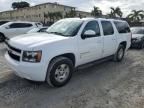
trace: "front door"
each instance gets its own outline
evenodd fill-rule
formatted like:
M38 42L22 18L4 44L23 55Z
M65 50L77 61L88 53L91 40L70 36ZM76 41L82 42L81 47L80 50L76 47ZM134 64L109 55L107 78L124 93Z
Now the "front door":
M82 62L79 64L82 64L90 62L95 60L101 58L103 45L103 42L100 31L99 24L96 20L92 21L89 21L85 26L82 32L78 43L79 49L80 55L79 53L80 58L80 62ZM89 30L93 31L97 34L93 35L90 35L84 38L82 38L82 36L86 31L90 31Z

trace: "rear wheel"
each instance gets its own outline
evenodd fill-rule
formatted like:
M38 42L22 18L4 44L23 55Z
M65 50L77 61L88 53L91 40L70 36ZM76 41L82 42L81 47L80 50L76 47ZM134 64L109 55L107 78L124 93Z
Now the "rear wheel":
M4 42L5 38L3 34L0 34L0 42Z
M59 87L63 86L68 83L71 78L74 68L73 64L71 60L65 57L60 57L53 59L51 63L50 64L49 68L48 69L47 76L46 80L48 84L54 87Z
M123 45L119 45L119 47L115 55L114 56L114 60L117 62L121 62L123 60L125 52L125 47Z

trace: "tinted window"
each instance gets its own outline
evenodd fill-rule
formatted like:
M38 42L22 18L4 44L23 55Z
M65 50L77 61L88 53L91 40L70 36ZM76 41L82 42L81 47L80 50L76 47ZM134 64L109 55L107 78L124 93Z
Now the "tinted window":
M33 24L25 23L14 23L10 25L10 28L22 28L31 27L32 25Z
M41 25L43 24L39 23L34 24L38 27L39 26L43 26Z
M10 21L0 21L0 25L2 25Z
M46 32L47 28L42 28L37 32Z
M97 21L92 21L88 22L84 29L83 33L88 30L92 30L96 32L96 36L100 36L100 30L99 25Z
M130 29L127 23L125 22L121 22L115 21L114 23L119 33L129 33L130 31Z
M102 26L104 35L110 35L114 34L114 30L111 22L109 21L102 21L101 24L102 22Z

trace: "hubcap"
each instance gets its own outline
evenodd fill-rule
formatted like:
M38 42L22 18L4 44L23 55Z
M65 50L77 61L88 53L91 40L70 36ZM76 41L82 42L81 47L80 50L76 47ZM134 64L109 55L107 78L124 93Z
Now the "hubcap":
M62 82L66 80L68 78L70 71L70 69L68 65L66 64L62 64L58 66L55 72L55 78L58 82Z
M122 48L121 48L118 53L118 58L121 59L122 59L123 55L124 52Z

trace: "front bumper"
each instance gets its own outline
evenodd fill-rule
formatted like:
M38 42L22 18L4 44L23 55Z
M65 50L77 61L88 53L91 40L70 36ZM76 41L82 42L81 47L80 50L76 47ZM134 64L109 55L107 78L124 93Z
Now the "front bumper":
M7 59L8 64L14 71L14 72L16 75L29 80L38 81L45 81L47 70L47 68L44 64L40 63L32 63L24 62L20 61L20 62L13 60L8 54L7 52L5 55L6 61Z
M137 48L141 45L143 41L141 39L140 41L136 40L132 40L131 47L133 48Z

